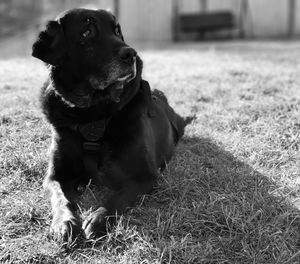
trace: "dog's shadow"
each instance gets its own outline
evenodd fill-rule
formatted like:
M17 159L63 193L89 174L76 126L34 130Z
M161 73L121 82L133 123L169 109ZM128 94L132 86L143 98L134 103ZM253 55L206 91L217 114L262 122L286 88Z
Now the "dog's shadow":
M112 237L117 236L118 244L120 250L120 241L131 232L134 245L136 236L140 234L147 234L148 242L158 244L169 242L185 245L194 244L193 251L207 246L216 247L216 252L212 249L206 258L215 258L219 253L227 256L231 259L242 261L246 259L245 255L259 253L263 258L267 256L279 259L289 253L293 255L299 248L300 234L299 230L300 218L299 210L290 203L283 194L284 190L275 183L246 163L241 161L208 138L184 137L177 148L176 154L159 179L159 182L153 193L142 197L137 207L131 209L124 217L122 223L118 225L118 231L112 231L109 242L113 241ZM181 250L175 254L186 254L190 248L186 247L185 251ZM97 206L100 199L95 196L88 201L95 199ZM248 253L243 252L247 246ZM85 244L85 250L90 244Z
M141 205L132 211L132 216L138 223L139 228L146 232L155 242L165 241L176 242L188 240L181 244L184 248L184 243L194 245L193 251L204 247L215 247L215 251L211 250L211 255L218 255L218 251L222 251L228 258L241 261L251 259L250 254L260 254L261 260L267 256L275 261L295 253L299 250L300 234L299 226L300 222L300 211L289 202L287 194L291 191L287 187L284 189L264 175L219 146L208 138L184 137L179 145L175 156L160 179L160 183L153 194L146 197ZM188 254L187 252L181 251L177 254ZM207 258L213 257L208 253Z

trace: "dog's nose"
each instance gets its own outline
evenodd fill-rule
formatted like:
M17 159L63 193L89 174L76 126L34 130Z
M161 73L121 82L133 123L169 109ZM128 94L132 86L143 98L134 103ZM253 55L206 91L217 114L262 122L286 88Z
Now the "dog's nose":
M122 61L130 65L132 65L135 61L137 54L135 50L129 47L124 47L120 49L119 54L120 57Z

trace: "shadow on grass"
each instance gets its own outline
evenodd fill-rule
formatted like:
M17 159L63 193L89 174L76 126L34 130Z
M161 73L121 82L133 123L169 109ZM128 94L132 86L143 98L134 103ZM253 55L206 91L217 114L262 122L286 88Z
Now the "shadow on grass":
M54 245L52 241L47 241L26 257L26 263L37 263L44 259L48 263L56 263L78 261L79 263L88 259L92 262L98 260L113 261L125 259L148 260L153 263L299 263L300 259L298 252L300 248L300 212L290 204L287 196L283 195L282 188L254 169L217 145L208 138L185 137L178 146L176 155L159 180L159 185L153 193L144 197L138 206L130 211L114 230L105 238L96 243L89 243L82 241L76 246L66 250ZM33 243L40 243L38 238L34 238ZM17 262L18 258L14 255L13 259Z
M164 260L176 263L186 263L190 262L203 263L242 263L299 263L300 257L297 253L300 248L300 212L292 206L282 188L244 162L240 161L230 153L218 146L208 138L185 137L178 147L177 154L166 172L156 193L149 201L149 205L156 214L154 219L148 215L155 224L150 232L155 242L161 245L161 250L168 240L168 250L165 249ZM145 219L148 224L149 220Z

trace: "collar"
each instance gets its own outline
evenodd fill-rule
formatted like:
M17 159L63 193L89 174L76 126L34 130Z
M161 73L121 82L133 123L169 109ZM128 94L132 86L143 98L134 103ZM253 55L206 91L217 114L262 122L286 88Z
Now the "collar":
M105 132L107 125L111 119L112 117L113 116L109 116L108 118L88 123L81 124L77 124L76 129L82 135L85 140L85 141L92 142L96 142L100 140L103 136ZM141 82L140 90L139 90L143 95L144 99L146 102L148 110L148 116L151 118L155 117L152 98L151 90L148 82L143 80Z
M106 118L87 123L76 123L73 121L68 121L60 119L53 122L57 127L68 127L74 131L79 132L84 139L84 141L91 142L96 142L100 140L103 136L105 132L107 126L112 117L112 114ZM148 82L143 80L142 79L140 86L139 92L142 93L143 98L147 104L148 112L148 116L151 118L155 117L155 113L152 96L151 90Z

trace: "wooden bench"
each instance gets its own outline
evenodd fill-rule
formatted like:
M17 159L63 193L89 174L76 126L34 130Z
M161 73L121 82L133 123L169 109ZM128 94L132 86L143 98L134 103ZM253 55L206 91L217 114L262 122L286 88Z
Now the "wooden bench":
M202 32L215 31L223 29L233 29L235 26L235 20L234 16L231 12L225 11L221 11L223 12L207 12L192 14L188 14L180 15L179 18L179 26L181 31L184 32L196 32L194 31Z
M234 13L229 10L225 10L209 11L207 7L208 7L208 0L199 0L199 5L200 9L199 12L187 13L180 13L180 0L174 0L173 10L174 24L173 31L174 41L179 40L182 36L189 37L188 33L196 33L196 36L203 38L206 36L206 33L219 31L222 30L228 30L229 33L231 33L233 29L236 29L237 23Z

